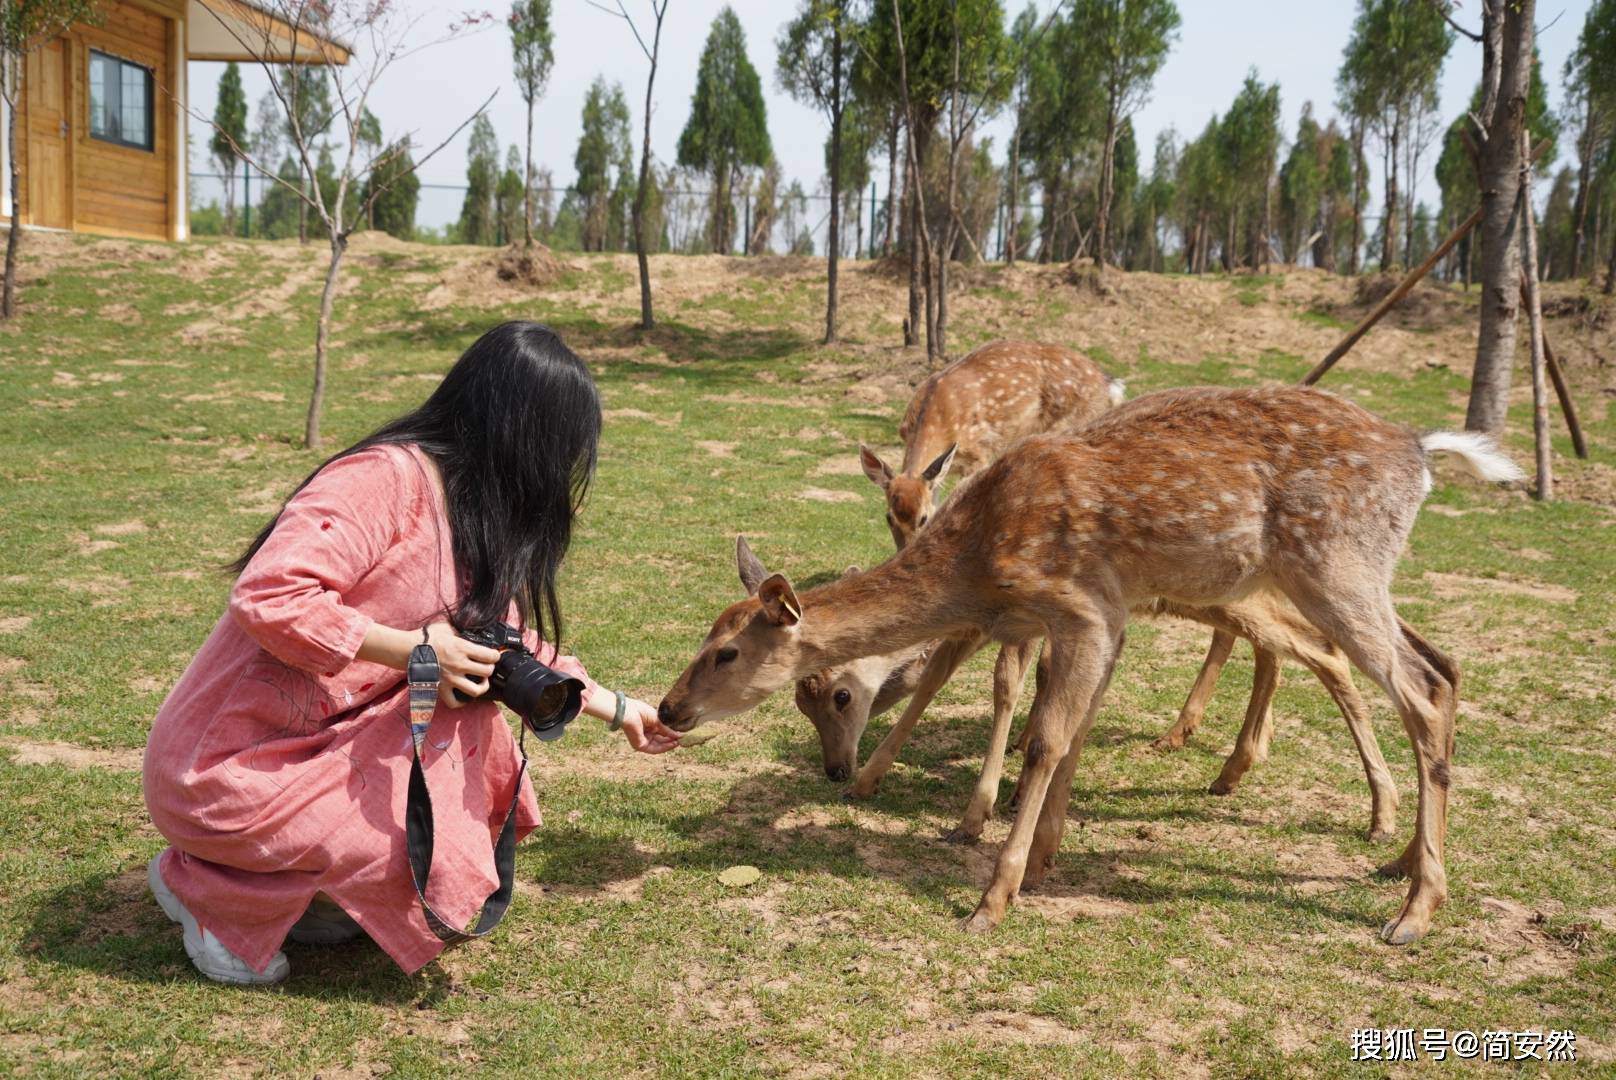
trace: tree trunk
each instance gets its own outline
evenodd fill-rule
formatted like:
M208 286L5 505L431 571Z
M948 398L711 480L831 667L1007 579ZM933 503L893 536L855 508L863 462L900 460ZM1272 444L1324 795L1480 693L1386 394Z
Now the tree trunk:
M1613 238L1605 283L1602 290L1604 295L1612 295L1616 290L1616 238Z
M1533 394L1533 415L1536 473L1536 498L1542 502L1553 499L1553 476L1548 414L1548 392L1546 382L1546 363L1538 277L1535 265L1537 259L1535 217L1532 198L1533 172L1527 133L1523 130L1519 136L1521 167L1519 198L1522 208L1522 247L1523 265L1526 269L1521 289L1527 309Z
M641 298L641 331L648 331L654 328L653 308L644 219L650 183L652 96L659 55L662 14L653 3L656 26L646 90L641 163L636 193L632 209L632 224L634 229Z
M1383 241L1381 261L1381 272L1391 271L1397 264L1398 156L1401 122L1400 116L1393 122L1390 140L1390 153L1386 164L1385 213L1383 224Z
M730 207L730 195L727 187L729 170L726 164L720 163L715 166L714 175L714 199L712 215L712 251L716 254L728 254L729 238L733 231L727 220Z
M1585 118L1584 138L1579 142L1579 181L1573 209L1573 224L1570 257L1570 277L1575 278L1581 274L1581 257L1585 247L1585 225L1587 214L1588 198L1596 119L1594 96L1590 91Z
M18 62L12 54L0 58L0 79L6 80L5 86L7 90L8 164L10 175L10 216L5 255L3 289L0 293L0 318L10 319L16 316L16 273L21 226L20 215L20 171L18 159L16 117L18 107L9 99L21 97L11 87L9 68Z
M1107 266L1109 259L1110 231L1109 226L1110 209L1113 196L1113 176L1115 145L1117 134L1116 103L1114 94L1108 105L1105 134L1102 153L1100 188L1095 232L1096 236L1094 261L1097 270L1101 270Z
M309 179L305 176L300 179L300 185L304 198L299 200L299 245L308 244L308 207L307 198L309 190Z
M1487 122L1487 139L1481 150L1479 186L1484 214L1481 232L1482 288L1479 337L1466 420L1466 429L1501 434L1506 424L1519 308L1520 247L1518 195L1521 169L1520 132L1529 84L1535 0L1520 0L1503 6L1502 50L1497 104Z
M1360 273L1360 254L1363 244L1363 219L1362 210L1365 199L1365 181L1366 171L1363 153L1364 120L1355 118L1352 129L1352 141L1354 161L1353 220L1352 245L1349 253L1347 273L1350 277Z
M918 344L924 331L929 338L930 325L929 318L923 324L923 279L921 230L923 225L919 208L920 201L917 190L919 182L918 170L910 163L918 158L916 151L917 132L910 127L906 139L905 194L906 226L908 231L909 263L909 313L904 345L911 346Z
M832 53L832 93L831 98L832 116L830 176L830 210L828 230L828 249L826 325L824 344L828 345L836 341L838 263L840 251L840 235L839 231L843 108L842 103L842 38L839 20L833 28Z
M901 123L895 109L889 123L888 141L889 161L889 183L886 200L882 256L891 255L894 248L894 231L896 227L897 167L898 145Z
M331 253L322 293L317 325L313 386L305 425L305 448L318 449L321 444L321 416L326 380L331 317L341 262L347 246L347 236L334 230L331 234Z
M1007 266L1013 266L1016 260L1019 163L1020 114L1018 109L1016 126L1011 138L1007 184L1007 207L1005 233L1005 261Z
M532 166L533 116L534 106L530 100L527 108L526 153L524 168L524 247L531 249L533 242L533 219L534 215L532 182L533 174Z

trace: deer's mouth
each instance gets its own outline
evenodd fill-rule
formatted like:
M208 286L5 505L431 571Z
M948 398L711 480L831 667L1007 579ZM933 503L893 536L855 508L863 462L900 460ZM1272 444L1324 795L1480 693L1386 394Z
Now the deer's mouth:
M665 727L680 733L688 732L696 727L700 720L699 714L693 713L683 713L664 699L660 704L658 710L658 719Z

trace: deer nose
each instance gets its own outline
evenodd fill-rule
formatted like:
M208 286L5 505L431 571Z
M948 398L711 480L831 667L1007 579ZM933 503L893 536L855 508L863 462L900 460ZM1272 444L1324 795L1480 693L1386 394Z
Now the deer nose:
M674 713L665 699L659 705L657 713L658 719L664 726L671 726L674 720Z

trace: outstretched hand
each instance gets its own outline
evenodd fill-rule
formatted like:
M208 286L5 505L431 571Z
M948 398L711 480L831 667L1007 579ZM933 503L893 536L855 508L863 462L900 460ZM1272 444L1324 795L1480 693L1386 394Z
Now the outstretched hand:
M622 730L632 747L638 751L652 754L661 753L677 748L681 736L661 723L653 706L633 698L625 698L625 709Z

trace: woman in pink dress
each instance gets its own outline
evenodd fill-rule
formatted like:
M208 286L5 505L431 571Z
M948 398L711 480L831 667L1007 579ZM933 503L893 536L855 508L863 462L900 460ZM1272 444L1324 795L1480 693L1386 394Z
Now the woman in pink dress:
M678 744L648 705L594 684L577 660L555 649L563 628L555 584L595 462L600 420L599 397L586 367L552 331L535 323L511 322L489 331L465 352L426 403L328 460L304 481L243 554L226 611L155 718L144 760L144 793L154 824L173 845L151 860L147 879L164 911L183 927L186 953L209 979L248 984L276 982L288 975L283 939L330 943L368 933L405 971L415 971L462 936L444 929L469 926L500 891L499 843L509 824L518 840L540 823L537 805L504 713L485 694L499 654L460 635L503 622L518 627L539 662L582 681L582 711L620 727L636 750L655 753ZM406 810L417 753L435 824L419 896L406 839ZM439 677L435 712L430 691L417 691L420 743L413 738L406 666L423 641L435 655Z

